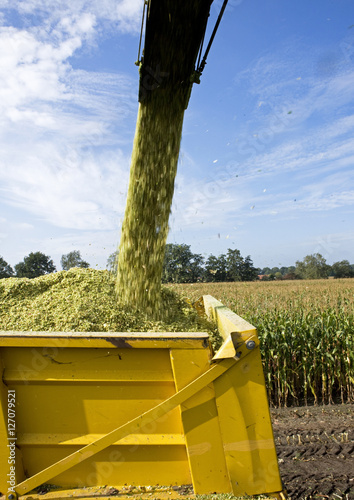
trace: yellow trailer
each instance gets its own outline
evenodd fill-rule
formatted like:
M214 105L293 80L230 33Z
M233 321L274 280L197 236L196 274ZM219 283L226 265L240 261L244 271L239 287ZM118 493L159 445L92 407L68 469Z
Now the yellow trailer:
M207 333L120 333L0 332L0 361L2 373L0 427L0 492L10 500L29 494L32 500L44 497L37 492L50 491L48 498L87 497L113 492L121 498L127 492L157 498L179 493L179 486L192 484L195 494L214 493L232 493L236 495L253 495L265 493L276 498L284 497L278 466L256 329L210 296L204 296L202 302L205 311L217 324L224 341L218 352L213 356Z

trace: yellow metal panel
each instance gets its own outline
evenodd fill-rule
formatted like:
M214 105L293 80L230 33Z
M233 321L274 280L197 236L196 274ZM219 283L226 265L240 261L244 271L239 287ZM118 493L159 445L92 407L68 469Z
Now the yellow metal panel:
M0 382L0 402L1 404L0 413L0 470L2 471L0 477L0 493L4 494L7 493L9 485L7 481L9 480L8 475L11 472L10 465L8 462L9 458L9 450L7 446L8 442L8 427L7 414L8 402L7 404L8 396L8 389L5 385L1 379ZM3 362L0 356L0 364L1 374L3 371Z
M105 434L88 434L84 435L76 434L62 434L52 433L48 434L40 433L17 434L17 445L22 447L27 446L44 446L59 445L63 447L70 446L84 446L93 442L103 437ZM185 436L182 434L150 434L131 434L112 444L115 445L123 445L127 446L146 445L159 445L161 446L174 444L179 445L185 445Z
M16 493L23 494L29 491L43 483L50 480L86 460L91 458L98 453L108 447L116 441L144 427L167 413L191 397L226 371L234 364L234 360L222 360L219 364L215 364L205 373L170 398L143 414L112 431L96 441L84 447L43 470L31 478L16 486Z
M250 332L254 334L256 332L256 328L245 320L236 314L213 297L209 295L203 296L205 313L216 322L220 333L225 341L231 332L240 332L245 333Z
M22 433L42 433L65 434L72 433L84 435L89 434L102 434L122 425L144 413L174 394L174 385L149 386L149 384L126 384L115 387L105 386L91 386L83 387L60 385L18 386L17 390L18 400L20 404L17 413L17 419L18 427ZM144 429L144 433L182 433L182 428L178 411L173 409L169 418L157 423L151 423Z
M0 382L0 471L0 494L6 494L16 484L24 479L24 474L22 462L22 455L17 443L17 395L12 386L6 386L1 377ZM0 351L0 373L4 373L4 363Z
M214 321L218 328L218 330L224 341L221 347L214 357L213 359L223 359L237 356L237 345L249 337L256 335L256 328L237 315L213 297L209 295L205 295L203 298L205 311L208 317Z
M235 495L253 495L264 493L280 492L282 488L279 472L271 422L259 349L257 347L246 356L241 355L240 360L226 373L214 382L219 418L227 464Z
M71 347L94 348L112 348L129 349L131 348L154 349L183 348L184 349L208 348L208 334L204 332L131 332L125 333L111 332L18 332L0 331L0 346L16 347L26 345L33 347L47 347L62 348Z
M147 485L156 484L178 485L191 483L191 479L186 452L185 445L169 445L165 446L147 445L133 445L124 446L110 446L84 461L57 475L49 480L50 484L59 485L63 487L71 487L75 485L79 487L92 486L115 485L120 487L126 484L143 484ZM29 449L25 447L23 451L25 462L29 464L29 476L38 471L45 470L48 464L54 464L63 460L68 454L72 454L77 451L77 447L69 447L51 446L46 448Z
M146 351L142 349L95 348L87 349L72 348L68 346L66 348L52 347L31 347L1 348L6 369L3 377L10 383L36 383L43 381L76 382L94 383L98 381L105 383L109 383L121 381L126 382L156 382L173 381L173 376L167 349L150 349Z
M197 494L211 493L216 491L220 493L227 493L232 492L223 449L213 387L209 385L202 389L193 397L185 401L181 406L181 412L194 491ZM196 378L209 369L210 363L206 351L197 351L171 350L171 359L177 390L180 390Z

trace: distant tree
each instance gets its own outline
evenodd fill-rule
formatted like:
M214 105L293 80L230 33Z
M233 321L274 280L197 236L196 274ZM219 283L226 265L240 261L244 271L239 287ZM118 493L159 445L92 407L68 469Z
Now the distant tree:
M89 268L90 264L82 259L80 252L81 251L75 250L68 253L69 254L62 255L61 260L61 265L63 270L69 270L69 269L74 267L83 268Z
M331 266L332 273L331 274L337 278L345 278L354 277L354 270L352 266L349 262L348 260L344 260L336 262Z
M295 274L303 279L314 279L327 278L330 272L330 266L326 264L326 260L321 254L317 253L316 254L308 255L301 261L297 261L296 264Z
M205 263L204 276L204 280L207 282L223 282L227 281L227 267L226 256L223 254L218 257L211 255L208 258Z
M56 267L50 257L40 252L31 253L25 257L23 261L15 265L16 277L20 277L34 278L42 275L49 274L56 271Z
M11 266L0 256L0 279L4 278L8 278L13 276L14 272Z
M278 267L274 267L272 268L266 267L260 270L259 274L264 275L269 275L271 274L276 275L276 273L280 272L282 276L286 276L284 275L295 272L295 266L291 266L287 267L285 266L283 266L279 268Z
M111 272L115 274L117 273L118 265L118 260L119 250L117 249L116 251L111 254L110 255L107 260L106 269Z
M228 249L227 255L222 254L218 257L211 255L208 258L205 263L204 278L206 282L219 282L248 281L256 280L260 270L254 267L250 256L243 258L239 250L235 249Z
M242 281L242 275L243 259L239 250L237 249L228 249L226 256L227 272L227 281Z
M250 256L248 254L244 260L241 266L241 280L244 281L253 281L257 279L259 273L259 269L258 269L253 266L253 262Z
M192 253L189 245L183 244L166 244L165 255L163 264L162 283L190 283L198 281L203 275L203 264L204 260L201 255Z
M279 271L278 270L275 274L275 278L278 280L282 280L283 278L283 276L281 272Z

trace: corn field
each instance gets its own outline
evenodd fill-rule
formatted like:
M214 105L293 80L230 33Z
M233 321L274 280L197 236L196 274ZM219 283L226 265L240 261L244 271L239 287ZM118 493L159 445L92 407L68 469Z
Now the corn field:
M261 349L269 401L274 406L343 403L354 401L354 279L332 280L281 281L273 282L233 283L188 284L171 286L176 290L192 300L196 299L205 294L210 294L256 327L261 341Z

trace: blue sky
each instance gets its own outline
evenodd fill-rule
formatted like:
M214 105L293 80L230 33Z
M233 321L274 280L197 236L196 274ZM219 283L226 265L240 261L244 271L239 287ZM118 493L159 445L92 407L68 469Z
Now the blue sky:
M168 242L190 244L193 252L218 255L230 248L238 248L243 256L250 254L255 266L288 266L317 251L331 263L345 258L354 264L354 133L354 5L352 0L230 0L211 50L200 84L194 87L185 119ZM10 0L0 0L0 255L13 266L31 252L40 251L51 256L60 270L60 256L76 249L93 267L104 268L108 257L118 244L126 197L131 153L137 113L138 70L134 63L137 58L142 7L142 0ZM216 0L211 7L210 28L215 21L223 1Z

